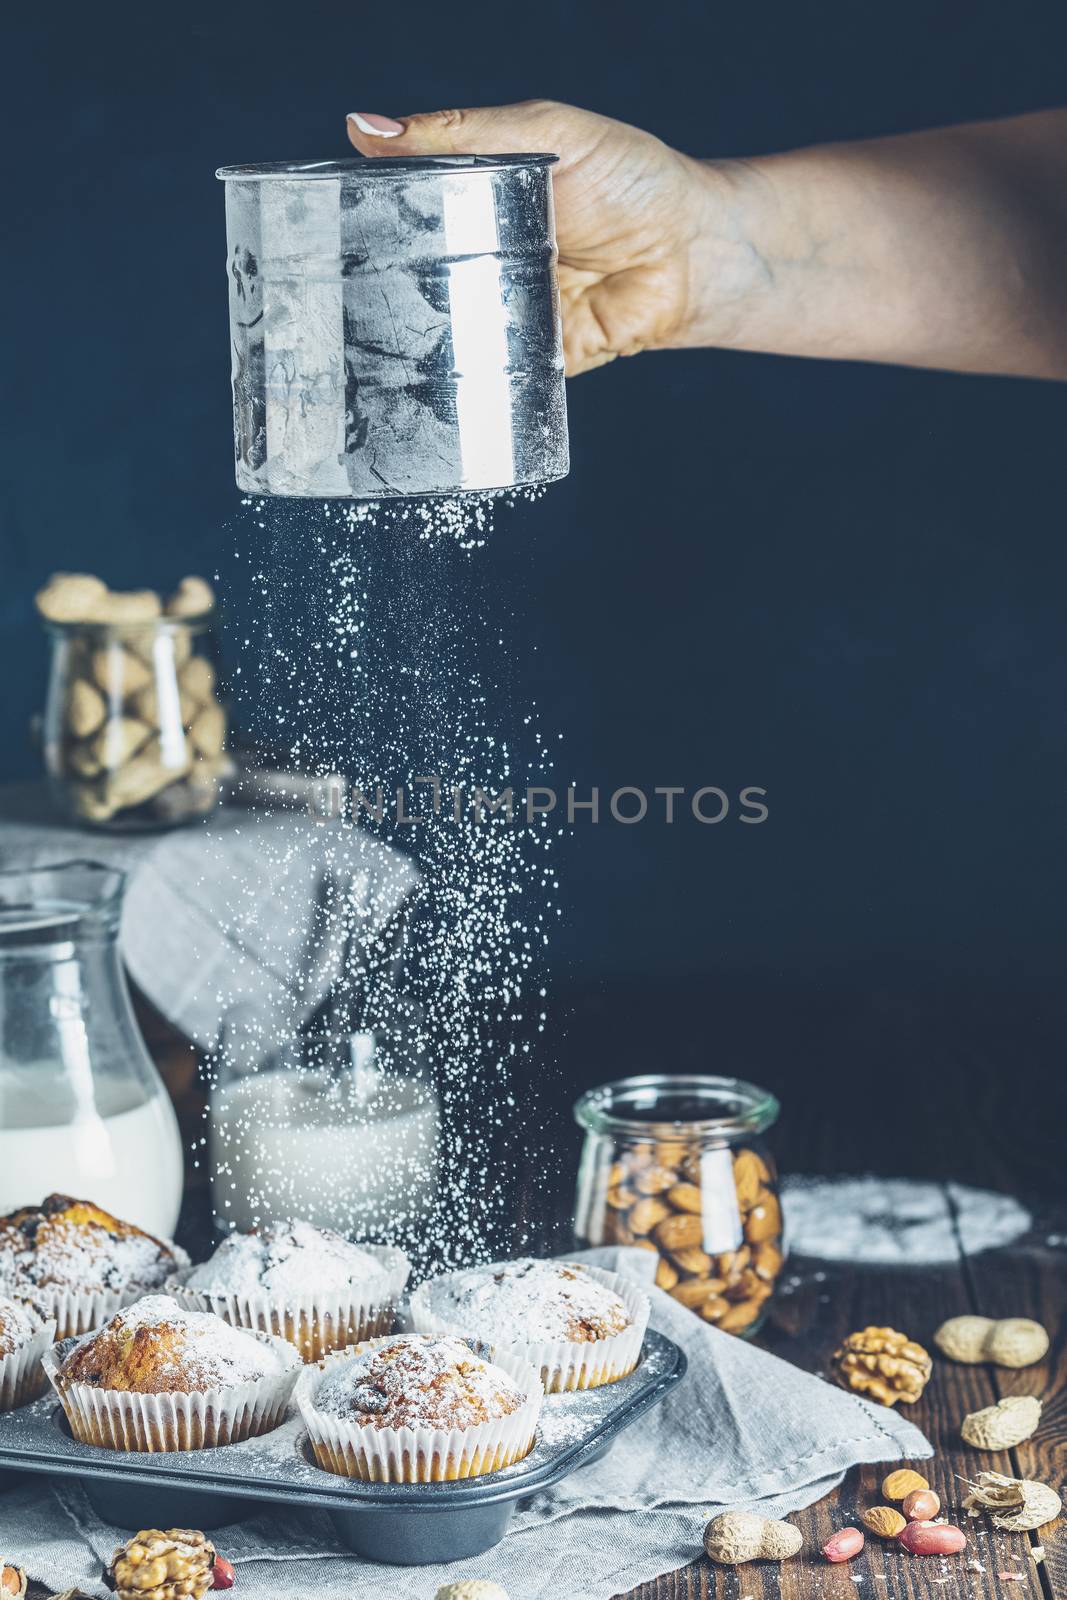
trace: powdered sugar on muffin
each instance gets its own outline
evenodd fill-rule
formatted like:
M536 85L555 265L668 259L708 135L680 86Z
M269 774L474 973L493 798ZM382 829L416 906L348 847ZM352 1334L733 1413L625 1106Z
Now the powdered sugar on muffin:
M437 1316L492 1345L558 1341L588 1343L612 1337L630 1326L632 1319L622 1298L612 1289L595 1279L579 1264L522 1258L512 1262L451 1274L429 1285L429 1303Z
M83 1293L158 1288L183 1258L173 1247L116 1218L90 1202L52 1194L37 1208L25 1208L0 1219L0 1288L31 1299L39 1291L66 1290Z
M143 1298L117 1314L101 1331L84 1336L66 1357L59 1372L62 1379L112 1390L149 1394L190 1393L279 1377L286 1371L285 1347L228 1324L212 1314L186 1310L168 1295L154 1295Z
M350 1422L382 1428L465 1428L513 1414L527 1399L505 1371L478 1357L464 1340L448 1337L399 1336L366 1347L329 1365L314 1397L314 1408Z
M248 1295L263 1291L273 1294L313 1294L326 1297L381 1274L381 1260L332 1231L298 1221L286 1224L275 1224L255 1233L234 1233L225 1238L208 1261L194 1268L185 1278L185 1287L209 1295Z
M42 1326L40 1319L29 1306L4 1296L0 1296L0 1357L6 1356L24 1347Z

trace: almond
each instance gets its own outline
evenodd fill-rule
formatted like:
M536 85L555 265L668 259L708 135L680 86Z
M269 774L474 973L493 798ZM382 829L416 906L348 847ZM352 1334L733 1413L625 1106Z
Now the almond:
M631 1231L636 1235L648 1234L659 1224L672 1216L669 1206L662 1200L653 1196L638 1200L629 1213L628 1222Z
M906 1526L906 1518L893 1507L881 1505L869 1508L862 1513L862 1520L866 1528L877 1536L883 1538L896 1538Z
M711 1295L699 1308L699 1314L704 1321L717 1324L731 1309L729 1302L718 1295Z
M697 1184L687 1183L675 1183L667 1192L667 1199L676 1210L700 1214L702 1210L702 1192Z
M696 1278L691 1278L682 1281L669 1291L672 1297L685 1306L691 1309L698 1309L705 1300L717 1295L721 1286L715 1280Z
M733 1169L734 1183L739 1207L743 1212L747 1211L755 1204L767 1176L766 1167L754 1152L746 1148L738 1151L734 1158Z
M700 1217L686 1213L675 1213L660 1221L653 1231L657 1242L665 1251L672 1252L702 1244L703 1229Z
M634 1186L642 1195L650 1196L662 1194L677 1183L677 1173L672 1169L656 1166L651 1166L638 1173L633 1180Z
M754 1253L754 1271L763 1279L769 1282L774 1280L780 1272L784 1262L783 1253L771 1241L764 1241L758 1245Z
M700 1277L708 1277L712 1267L712 1259L708 1254L698 1247L694 1246L689 1248L672 1252L674 1263L683 1272Z
M884 1497L891 1501L903 1501L912 1491L929 1489L929 1483L922 1475L912 1469L902 1468L889 1473L883 1480L881 1490Z
M746 1301L730 1306L727 1312L716 1323L723 1331L734 1332L741 1331L757 1320L762 1310L762 1302Z
M664 1257L661 1257L656 1271L655 1282L660 1289L669 1290L673 1289L679 1280L679 1273L671 1261Z
M780 1236L782 1229L781 1213L779 1203L772 1191L765 1189L760 1191L757 1201L746 1217L744 1226L745 1236L749 1243L755 1244Z

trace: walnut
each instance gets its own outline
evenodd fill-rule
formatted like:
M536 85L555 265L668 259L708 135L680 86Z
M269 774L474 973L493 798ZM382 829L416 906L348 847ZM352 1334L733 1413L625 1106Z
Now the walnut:
M927 1350L893 1328L871 1326L848 1336L832 1358L835 1375L840 1385L866 1394L889 1407L899 1402L912 1403L918 1400L931 1374L932 1362Z
M200 1600L212 1586L212 1570L216 1557L215 1549L202 1532L182 1529L158 1530L140 1531L113 1555L111 1572L118 1600Z

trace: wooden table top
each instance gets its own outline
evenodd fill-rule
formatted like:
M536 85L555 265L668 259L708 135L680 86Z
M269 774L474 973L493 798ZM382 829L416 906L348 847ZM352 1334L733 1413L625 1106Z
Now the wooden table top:
M791 1259L783 1279L800 1278L792 1292L779 1294L758 1343L796 1365L825 1374L829 1357L845 1334L872 1323L893 1325L927 1346L935 1357L933 1376L920 1402L902 1412L927 1434L936 1455L920 1468L968 1534L969 1549L946 1562L916 1557L870 1536L856 1561L830 1566L818 1553L828 1534L876 1502L885 1467L853 1470L834 1494L790 1518L804 1533L804 1551L786 1563L714 1568L695 1548L693 1564L629 1592L618 1600L860 1600L989 1600L1067 1600L1067 1534L1062 1519L1032 1535L997 1533L986 1519L959 1518L964 1479L983 1469L1042 1480L1060 1490L1067 1475L1067 1343L1063 1330L1067 1284L1067 1224L1062 1131L1067 1121L1067 1073L1063 1072L1061 1016L1019 1004L1006 1018L1003 998L973 985L953 1003L941 984L924 1004L811 992L805 1022L789 1055L747 1058L739 1039L725 1057L735 1069L742 1064L780 1096L784 1114L771 1139L782 1173L869 1173L972 1184L1018 1197L1036 1218L1031 1232L1012 1247L932 1268L889 1269ZM526 1124L546 1123L552 1156L519 1175L514 1213L525 1229L524 1248L538 1254L568 1250L579 1137L569 1113L573 1097L589 1083L647 1068L650 1045L617 995L571 1011L570 1041L555 1079L523 1086L541 1095ZM958 1366L933 1351L931 1334L946 1317L966 1313L1033 1316L1048 1328L1053 1344L1045 1362L1020 1371ZM1036 1394L1044 1404L1036 1437L1002 1456L973 1450L958 1439L961 1418L1007 1394ZM707 1070L704 1013L679 1022L671 1070ZM181 1241L204 1254L209 1234L206 1191L192 1191L191 1233ZM193 1076L187 1047L181 1045L164 1073ZM1047 1555L1035 1566L1027 1550L1040 1542Z
M972 1519L959 1510L966 1478L983 1469L1037 1479L1061 1490L1067 1470L1067 1341L1063 1333L1067 1296L1067 1254L1055 1242L1058 1230L1045 1219L1018 1245L936 1267L901 1269L845 1267L795 1260L784 1277L801 1277L801 1284L776 1300L773 1316L757 1342L794 1364L826 1374L828 1357L843 1336L868 1324L896 1326L926 1345L934 1356L934 1373L920 1401L902 1411L924 1431L936 1450L933 1459L916 1465L940 1496L945 1514L965 1529L970 1544L960 1556L941 1560L913 1557L897 1545L867 1535L864 1550L852 1562L830 1565L818 1553L827 1536L869 1506L883 1502L878 1487L887 1468L866 1467L852 1471L834 1494L789 1518L805 1535L802 1553L785 1563L751 1563L739 1568L715 1567L705 1559L628 1592L624 1600L844 1600L912 1600L937 1600L945 1594L977 1600L996 1595L1003 1600L1059 1600L1067 1595L1067 1532L1062 1518L1032 1534L997 1532L987 1518ZM1043 1363L1021 1370L959 1365L941 1357L932 1344L931 1333L946 1317L969 1312L996 1317L1026 1315L1041 1321L1052 1335L1052 1348ZM1037 1435L1008 1453L972 1450L959 1439L962 1417L1009 1394L1034 1394L1045 1405ZM1030 1547L1041 1545L1046 1553L1041 1565L1029 1558Z

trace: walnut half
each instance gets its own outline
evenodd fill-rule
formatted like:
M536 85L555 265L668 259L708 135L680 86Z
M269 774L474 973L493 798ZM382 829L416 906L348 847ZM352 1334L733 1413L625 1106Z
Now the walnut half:
M116 1550L112 1560L112 1574L117 1600L201 1600L212 1586L212 1568L216 1558L215 1549L202 1532L182 1529L142 1531Z
M919 1399L931 1374L932 1362L927 1350L893 1328L870 1326L848 1336L832 1358L834 1374L841 1386L863 1393L889 1407L900 1402L913 1403Z

